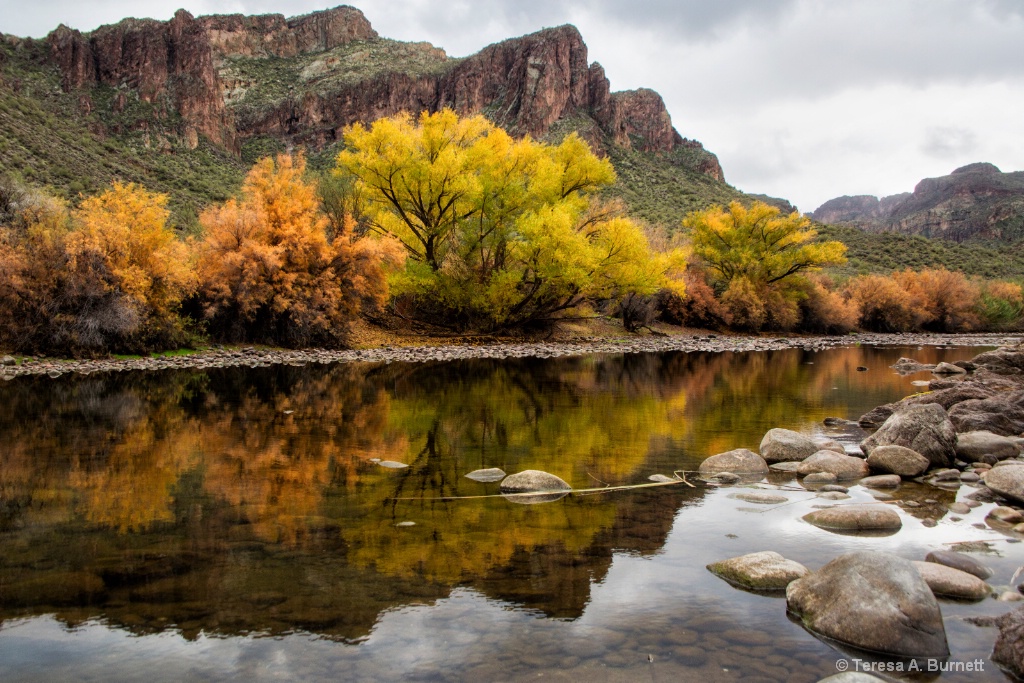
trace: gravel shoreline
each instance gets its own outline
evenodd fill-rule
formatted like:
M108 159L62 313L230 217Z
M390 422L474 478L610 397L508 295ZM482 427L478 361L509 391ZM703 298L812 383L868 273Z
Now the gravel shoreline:
M19 365L0 365L0 379L9 380L21 376L46 376L56 378L68 373L86 375L95 373L173 369L201 369L231 367L265 367L276 364L297 365L360 362L422 362L470 359L545 358L599 354L641 353L674 351L693 352L733 352L764 351L797 348L812 351L856 345L891 346L1002 346L1020 343L1024 338L1023 334L856 334L839 336L799 337L767 337L700 335L688 336L658 336L561 342L498 343L481 345L463 345L396 347L355 350L272 350L249 347L237 349L214 349L181 356L82 360L30 359Z

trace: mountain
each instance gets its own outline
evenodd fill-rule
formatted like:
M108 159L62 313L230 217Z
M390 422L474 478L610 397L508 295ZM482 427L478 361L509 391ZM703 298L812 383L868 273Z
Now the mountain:
M828 224L849 225L873 232L893 232L959 241L980 240L1016 241L1024 237L1024 172L1003 173L991 163L974 163L954 170L951 175L921 180L912 192L881 198L871 196L844 196L827 201L809 215L817 221Z
M746 197L726 183L716 156L676 131L661 96L649 89L613 93L601 65L588 62L587 46L574 26L560 26L488 46L473 56L455 59L428 43L407 43L380 37L359 9L342 6L298 17L225 15L195 17L181 9L168 21L129 19L85 33L61 25L41 41L4 35L0 45L0 166L34 183L52 185L69 197L97 190L114 179L140 182L152 189L170 193L176 217L186 225L208 202L221 201L237 189L246 168L260 156L301 146L308 150L314 168L331 165L344 126L399 113L451 108L464 115L481 113L514 134L555 141L575 130L615 164L621 180L608 194L624 198L639 217L675 224L690 209Z

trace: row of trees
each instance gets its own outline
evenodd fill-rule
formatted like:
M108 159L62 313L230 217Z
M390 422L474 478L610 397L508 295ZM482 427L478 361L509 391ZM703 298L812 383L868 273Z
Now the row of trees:
M461 118L447 110L413 119L407 114L349 128L334 171L316 178L307 173L302 155L261 159L247 175L238 197L208 209L201 215L202 237L180 240L168 224L167 197L134 185L116 185L72 209L57 200L6 182L0 187L0 344L22 351L77 354L144 351L184 345L200 334L221 341L306 346L343 346L352 321L389 303L391 312L410 321L457 330L509 331L592 310L620 314L628 330L636 330L657 317L685 325L743 330L842 332L858 327L888 331L935 329L955 331L1016 325L1022 316L1021 289L1014 284L973 282L948 271L905 272L889 278L867 276L836 285L816 272L846 260L842 243L818 240L807 219L761 203L712 208L692 214L672 237L645 229L599 195L616 178L608 159L600 159L574 134L556 146L512 137L482 117Z

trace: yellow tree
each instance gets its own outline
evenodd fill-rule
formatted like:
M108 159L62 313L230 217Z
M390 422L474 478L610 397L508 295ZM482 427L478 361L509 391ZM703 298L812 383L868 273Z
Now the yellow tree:
M622 296L629 291L651 294L666 282L670 266L678 266L681 258L656 259L638 226L613 211L594 209L593 194L616 178L609 162L596 157L581 138L572 134L557 145L548 145L525 138L518 141L480 116L460 119L453 111L445 110L434 114L424 112L416 122L406 114L378 121L369 129L358 124L345 131L346 150L338 156L339 172L355 176L370 228L400 240L410 257L406 270L392 281L395 293L412 302L415 313L439 323L461 327L507 328L546 318L591 299Z
M723 301L730 310L734 324L756 330L767 323L786 329L798 323L797 300L803 297L806 283L793 276L820 270L823 266L845 264L845 245L835 241L818 242L809 220L796 212L784 217L776 207L758 201L749 207L734 201L727 208L716 206L692 213L682 222L695 254L703 263Z
M199 217L206 235L199 249L198 269L202 287L204 314L216 336L233 341L249 340L300 346L315 344L337 345L343 342L349 325L364 306L382 302L386 292L386 269L400 261L399 249L387 241L358 239L352 233L352 221L343 219L328 238L329 221L321 211L315 185L304 181L305 159L281 154L276 160L267 157L256 164L244 181L241 198L207 210Z

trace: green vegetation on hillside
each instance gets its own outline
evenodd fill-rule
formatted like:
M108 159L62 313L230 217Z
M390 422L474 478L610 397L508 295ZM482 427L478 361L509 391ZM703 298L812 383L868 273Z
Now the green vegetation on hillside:
M915 270L930 268L943 268L953 271L960 271L970 276L1000 279L1024 279L1024 244L1009 245L1001 244L984 245L977 243L962 243L890 232L874 233L852 227L825 225L818 228L820 240L839 240L848 246L848 261L846 265L829 269L830 273L841 278L870 273L884 274L908 268Z

